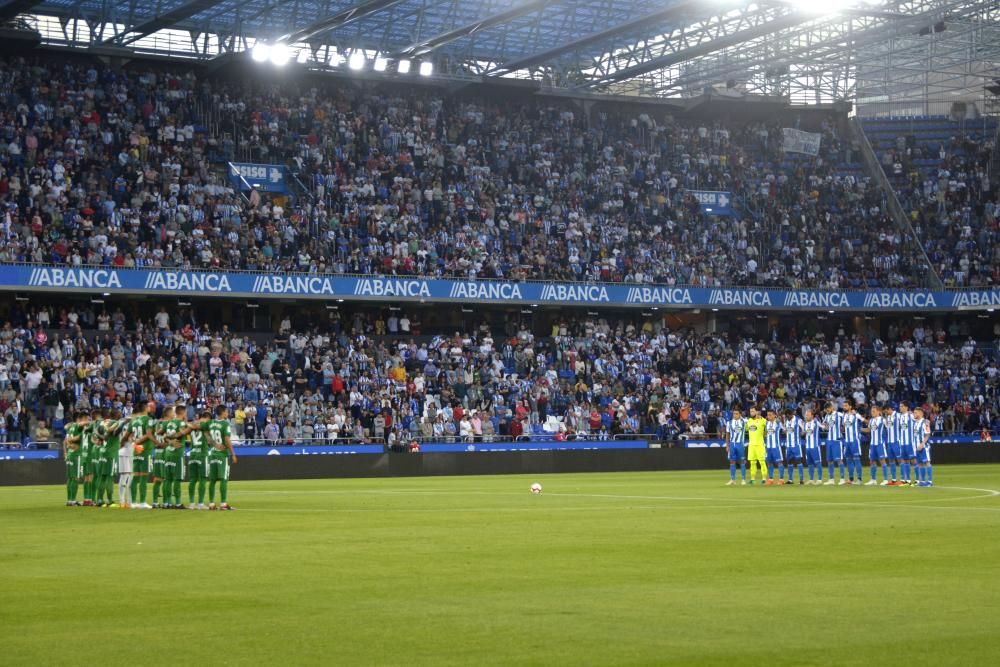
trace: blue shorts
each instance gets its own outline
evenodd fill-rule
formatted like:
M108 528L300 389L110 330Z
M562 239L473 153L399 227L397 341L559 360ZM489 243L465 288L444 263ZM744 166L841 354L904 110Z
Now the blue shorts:
M785 455L786 458L789 462L794 461L801 461L803 458L802 449L801 445L794 445L786 448Z
M900 446L900 459L908 461L916 458L916 454L915 450L914 445L910 444L904 444Z
M822 459L820 450L817 446L817 448L806 448L805 452L806 456L806 462L810 465L822 465Z
M728 448L729 461L738 462L745 460L745 447L743 444L729 443Z
M929 446L926 446L921 450L916 451L916 457L917 463L924 464L931 464L931 455Z
M780 448L767 448L765 451L765 462L768 464L782 464L783 462L782 454Z
M869 460L872 462L884 460L888 458L887 453L887 449L885 444L881 444L877 445L870 445L869 454Z
M829 462L842 461L844 457L843 450L843 443L838 440L828 440L826 443L827 459Z
M861 458L861 447L860 442L855 442L849 441L844 443L845 449L845 454L846 458Z
M892 460L899 460L901 457L901 451L900 446L898 442L892 442L888 444L888 458Z

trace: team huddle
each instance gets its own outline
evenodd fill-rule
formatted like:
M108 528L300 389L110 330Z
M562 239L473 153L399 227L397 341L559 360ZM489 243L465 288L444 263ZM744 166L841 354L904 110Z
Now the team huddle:
M147 413L150 405L140 402L126 419L116 410L80 411L66 429L64 452L66 466L67 506L93 506L144 509L233 509L228 503L228 484L231 462L236 464L237 458L232 446L227 408L219 405L214 412L203 410L193 422L185 420L186 406L165 407L157 420ZM189 481L187 506L181 502L181 481ZM152 481L152 504L147 503L148 485ZM83 485L83 502L77 500L79 486ZM216 506L215 495L218 487L220 504ZM205 505L207 484L209 505ZM113 494L117 480L117 499Z
M929 440L931 432L930 422L919 407L911 411L904 401L897 411L890 405L872 408L868 419L858 413L849 401L844 401L842 409L830 403L821 421L809 408L801 418L791 409L781 418L771 409L762 417L756 408L750 408L750 418L743 417L740 409L734 409L731 419L724 423L731 474L728 485L735 485L737 465L742 473L742 484L747 484L747 462L750 469L750 484L754 484L755 468L760 471L761 481L766 485L794 484L794 473L797 468L799 484L911 486L929 487L934 484ZM868 434L870 478L865 484L862 461L862 433ZM825 446L829 475L824 483L821 441ZM882 472L881 484L877 478L879 467ZM806 483L804 471L807 466L809 479ZM839 468L839 483L835 478L835 471Z

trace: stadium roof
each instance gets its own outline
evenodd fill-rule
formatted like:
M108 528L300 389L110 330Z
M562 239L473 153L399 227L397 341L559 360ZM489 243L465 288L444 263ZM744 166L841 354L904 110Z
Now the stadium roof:
M578 91L670 96L699 95L707 86L789 96L801 102L825 102L865 97L899 100L914 73L939 72L943 88L934 95L979 88L1000 74L1000 4L994 0L621 0L42 0L0 0L0 18L29 15L48 44L113 52L117 50L207 60L252 49L257 42L286 45L289 57L317 68L355 67L393 70L397 59L428 61L435 76L463 81L502 76L537 80L545 86Z

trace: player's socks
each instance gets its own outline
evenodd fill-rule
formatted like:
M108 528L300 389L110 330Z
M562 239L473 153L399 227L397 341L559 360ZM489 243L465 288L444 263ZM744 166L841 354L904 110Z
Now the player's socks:
M158 480L154 482L153 487L152 496L153 494L153 504L156 505L160 503L162 487L162 481Z
M215 500L216 480L209 481L209 502L214 504Z
M894 482L897 478L897 465L896 461L892 461L889 465L891 469L891 472L892 476L891 478Z
M189 504L195 504L195 492L197 481L193 479L189 481L188 490L188 494Z
M841 480L845 480L845 465L842 461L839 465L840 474ZM832 474L831 477L832 479Z
M781 480L784 478L785 469L784 465L779 465L778 479Z
M909 480L909 464L904 462L900 466L900 480L905 482Z
M932 483L933 481L932 464L927 464L925 471L925 482Z
M829 479L833 480L835 476L835 464L831 461L829 464Z
M877 475L877 465L875 464L871 464L870 469L870 478L872 481L876 481Z
M228 492L228 480L222 479L224 480L220 480L220 499L223 504L227 504Z
M182 485L180 480L174 480L174 492L175 504L180 505L182 504Z
M204 504L206 488L206 484L204 480L200 480L198 484L198 502L200 506Z
M746 466L746 462L742 461L740 464L742 478L745 482L747 475ZM204 483L203 482L202 485L202 489L204 485Z
M804 464L800 463L799 462L798 467L799 479L800 483L804 481Z
M730 467L730 476L732 481L735 481L736 469L736 464L731 462Z
M76 501L78 490L79 483L75 479L67 482L67 500L75 503Z
M148 480L148 476L144 475L145 476L140 477L139 485L140 495L139 497L142 504L146 504L147 496ZM133 498L135 497L133 494Z

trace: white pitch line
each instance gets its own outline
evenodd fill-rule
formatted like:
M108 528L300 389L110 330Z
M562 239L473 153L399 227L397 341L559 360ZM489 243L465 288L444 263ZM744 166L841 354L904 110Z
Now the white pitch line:
M965 487L948 487L943 486L935 488L952 490L977 491L983 493L973 496L964 496L960 498L931 498L915 499L910 503L864 502L851 501L841 502L810 500L800 500L773 498L741 498L738 503L729 505L712 505L716 507L740 508L748 503L760 503L765 505L843 507L926 509L958 510L963 511L970 510L994 512L1000 512L1000 508L982 507L962 507L925 505L924 502L966 500L1000 496L999 490ZM328 490L320 489L309 491L268 491L247 489L246 493L315 495L324 494L348 494L365 493L375 495L409 495L413 496L442 495L486 495L490 496L511 495L522 495L514 492L462 491L439 489L381 490L376 489L362 490ZM576 497L633 500L657 500L687 502L718 502L719 497L676 496L568 493L549 492L544 495L568 498ZM516 508L468 508L454 511L509 511Z

